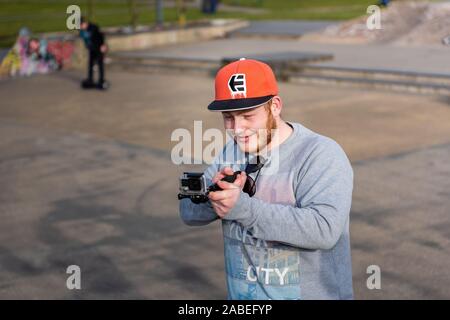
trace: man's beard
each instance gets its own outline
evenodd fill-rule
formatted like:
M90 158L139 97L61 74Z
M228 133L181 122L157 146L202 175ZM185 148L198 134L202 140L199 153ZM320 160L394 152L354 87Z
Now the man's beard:
M272 114L272 112L269 108L268 114L268 118L266 124L266 131L267 129L266 136L266 143L263 147L269 146L272 141L273 135L272 137L273 131L273 130L277 129L277 125L275 120ZM260 146L258 142L258 154L260 150Z

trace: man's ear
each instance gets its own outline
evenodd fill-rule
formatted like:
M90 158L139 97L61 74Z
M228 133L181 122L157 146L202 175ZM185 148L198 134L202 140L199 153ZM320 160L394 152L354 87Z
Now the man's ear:
M276 117L280 116L282 108L282 102L281 97L276 95L272 99L272 103L271 108L272 114L275 118Z

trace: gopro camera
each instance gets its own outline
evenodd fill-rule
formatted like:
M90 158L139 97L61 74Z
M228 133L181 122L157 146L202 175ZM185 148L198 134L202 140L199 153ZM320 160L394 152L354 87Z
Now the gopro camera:
M208 187L206 185L206 179L203 173L191 172L184 172L180 178L180 182L178 198L180 200L184 198L190 198L192 202L197 203L207 202L209 198L208 197L209 192L217 191L222 190L216 183ZM223 178L222 180L230 183L234 182L237 176L242 171L236 171L233 175L229 175Z
M188 172L184 172L180 179L180 184L178 198L180 200L184 198L189 198L195 203L205 202L208 200L207 193L208 195L208 190L206 186L206 181L205 177L202 173Z

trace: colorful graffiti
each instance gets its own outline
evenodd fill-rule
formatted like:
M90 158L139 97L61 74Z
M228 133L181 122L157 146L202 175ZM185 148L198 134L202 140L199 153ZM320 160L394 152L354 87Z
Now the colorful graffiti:
M32 36L30 32L27 28L22 28L14 45L5 56L0 65L0 76L28 76L34 74L44 74L70 66L71 61L74 50L74 44L72 40L67 40L60 38L45 38Z

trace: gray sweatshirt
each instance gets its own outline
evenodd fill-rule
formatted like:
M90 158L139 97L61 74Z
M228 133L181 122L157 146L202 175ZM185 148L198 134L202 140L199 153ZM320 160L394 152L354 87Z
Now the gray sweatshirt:
M353 169L344 151L334 140L316 133L297 123L289 123L294 129L292 134L277 148L277 170L271 170L271 163L276 163L268 158L258 177L256 194L252 197L242 191L234 208L222 220L228 299L353 299L349 225L349 214L351 205L353 184ZM194 204L188 199L182 199L180 203L180 216L185 223L192 226L206 225L218 219L210 203ZM228 143L221 154L204 173L209 184L213 176L225 166L230 166L224 159L231 148L237 151L235 143ZM246 164L235 164L231 166L235 170L244 170ZM250 175L255 178L256 173Z

